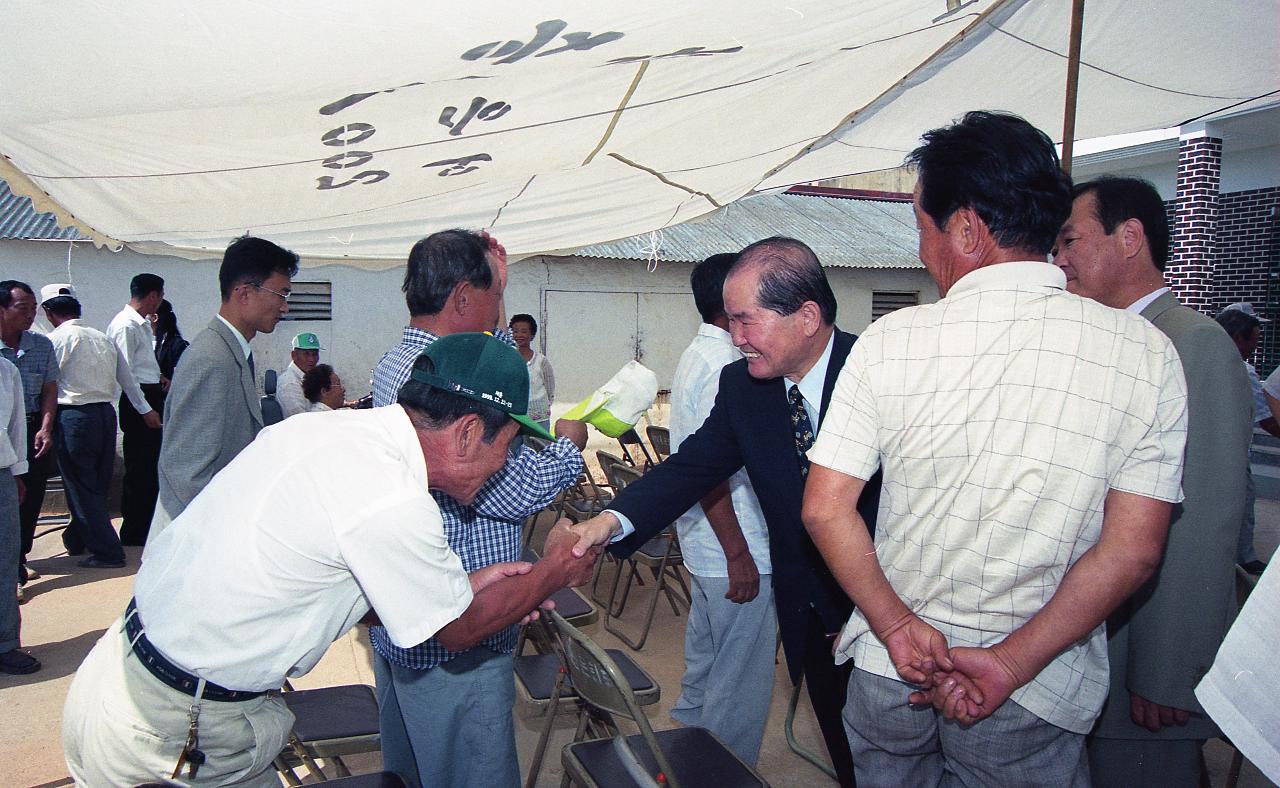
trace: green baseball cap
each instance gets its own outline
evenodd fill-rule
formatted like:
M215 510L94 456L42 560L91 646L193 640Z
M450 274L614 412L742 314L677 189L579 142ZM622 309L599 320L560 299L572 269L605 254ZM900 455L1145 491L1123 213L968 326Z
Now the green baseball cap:
M415 367L409 376L413 380L491 405L505 412L521 426L521 433L554 440L551 434L527 416L529 377L526 363L516 350L491 335L483 333L460 333L439 338L422 353L434 363L434 374Z
M293 349L315 350L318 351L322 349L317 335L313 332L302 332L294 336L292 343Z

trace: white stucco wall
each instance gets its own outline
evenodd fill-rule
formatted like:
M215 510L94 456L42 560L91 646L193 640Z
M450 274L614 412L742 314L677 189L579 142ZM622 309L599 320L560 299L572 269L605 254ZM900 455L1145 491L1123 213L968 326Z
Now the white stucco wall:
M699 323L688 285L689 263L661 263L650 273L643 262L573 258L534 257L512 264L506 299L508 315L527 311L539 319L541 347L557 349L550 356L561 382L559 401L582 396L607 379L635 351L637 328L643 359L658 375L661 388L669 386L676 361ZM166 278L166 297L173 303L184 335L190 340L209 322L218 307L217 262L100 250L87 243L74 244L68 268L67 242L0 241L0 277L24 280L37 290L45 283L71 281L77 288L88 324L103 328L128 299L128 282L134 274L149 271ZM317 332L325 349L322 360L335 366L351 398L368 392L370 371L384 352L397 342L408 317L400 287L403 269L372 271L342 265L304 266L297 279L332 282L334 320L282 322L272 335L260 335L252 341L258 370L287 367L290 339L302 330ZM832 268L827 271L839 303L838 324L847 331L860 332L870 323L872 290L918 291L921 303L936 301L936 289L924 269L886 270Z

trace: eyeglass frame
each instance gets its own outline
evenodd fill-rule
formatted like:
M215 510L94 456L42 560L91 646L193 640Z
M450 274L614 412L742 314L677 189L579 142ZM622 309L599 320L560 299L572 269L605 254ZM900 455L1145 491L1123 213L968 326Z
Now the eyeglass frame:
M272 294L280 298L287 303L292 295L291 291L282 293L278 291L266 287L261 284L249 281L242 284L250 286L255 288Z

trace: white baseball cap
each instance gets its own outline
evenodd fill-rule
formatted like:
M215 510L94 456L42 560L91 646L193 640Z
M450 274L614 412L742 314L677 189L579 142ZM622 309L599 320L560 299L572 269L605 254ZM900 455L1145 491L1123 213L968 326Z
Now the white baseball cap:
M75 291L71 284L67 283L54 283L43 286L40 291L40 303L42 304L50 300L59 296L65 296L76 297Z

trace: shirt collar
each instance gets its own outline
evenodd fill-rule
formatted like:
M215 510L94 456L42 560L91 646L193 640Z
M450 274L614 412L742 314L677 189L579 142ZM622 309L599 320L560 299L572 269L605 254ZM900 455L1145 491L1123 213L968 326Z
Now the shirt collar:
M963 296L977 291L1008 289L1012 287L1041 287L1065 291L1066 283L1065 274L1056 266L1047 262L1033 261L1019 261L992 264L972 271L960 278L947 293L946 299Z
M406 344L426 346L436 341L439 337L432 332L411 326L406 326L402 335L402 342Z
M786 378L787 387L788 391L791 385L798 385L802 396L811 404L816 412L820 411L824 387L833 349L835 332L833 329L822 355L799 382Z
M246 360L251 354L251 350L249 342L236 328L220 314L215 314L216 318L222 322L228 328L229 328L240 344L243 353Z
M1139 299L1127 307L1126 311L1132 312L1136 314L1141 312L1155 300L1162 295L1170 291L1170 287L1162 287L1154 291Z
M135 324L140 324L149 325L149 321L143 316L130 304L126 304L123 311L124 311L128 320Z
M700 324L697 333L698 336L706 337L729 344L732 344L731 334L718 326L704 322Z

